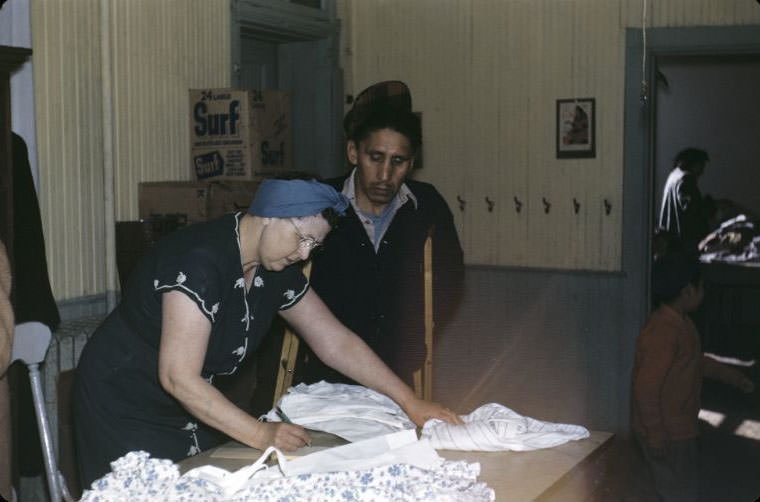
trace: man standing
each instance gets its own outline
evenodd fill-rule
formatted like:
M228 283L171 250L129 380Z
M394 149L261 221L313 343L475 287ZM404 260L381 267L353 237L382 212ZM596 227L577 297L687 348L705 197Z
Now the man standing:
M423 256L425 240L430 232L433 241L434 315L436 327L440 329L452 315L461 296L464 274L463 255L451 213L444 199L431 184L408 180L422 143L421 120L411 110L411 99L405 86L399 82L385 82L371 87L361 94L344 122L347 138L347 157L353 168L349 175L326 181L347 196L351 203L346 216L326 239L323 250L313 258L311 284L337 318L356 333L409 385L413 385L413 373L422 367L426 352L424 341L424 295ZM346 382L345 378L325 366L308 350L300 356L295 375L297 381L311 383L321 380ZM376 90L389 88L389 84L403 92L392 96Z
M686 148L678 153L674 160L674 166L668 177L664 188L659 220L659 226L673 234L679 236L686 249L696 250L697 245L707 234L709 230L707 222L711 212L710 197L703 198L698 186L698 179L703 173L709 158L706 151L694 148Z

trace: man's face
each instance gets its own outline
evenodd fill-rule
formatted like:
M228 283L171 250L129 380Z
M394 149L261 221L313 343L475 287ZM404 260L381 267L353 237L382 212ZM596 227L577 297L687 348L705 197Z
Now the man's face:
M350 163L358 167L356 175L356 188L358 204L363 210L382 210L395 196L413 166L414 158L409 140L403 135L391 129L382 129L372 133L357 146L353 141L349 141L347 147L347 155Z

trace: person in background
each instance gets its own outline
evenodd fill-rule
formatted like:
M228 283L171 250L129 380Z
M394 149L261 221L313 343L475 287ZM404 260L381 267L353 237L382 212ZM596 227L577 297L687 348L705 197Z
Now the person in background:
M653 297L659 306L654 310L637 340L632 380L632 429L642 451L661 501L683 501L696 502L698 498L698 484L697 443L701 385L703 376L713 378L736 387L747 393L754 391L754 383L736 368L718 362L702 353L699 334L688 314L696 310L704 297L698 262L692 252L674 250L656 259L653 265L652 280Z
M60 317L48 274L45 240L39 203L35 186L26 143L20 135L12 132L11 143L13 165L13 238L14 314L16 324L37 321L47 325L54 333L60 323ZM14 470L23 477L33 477L44 473L44 463L35 414L33 397L26 367L22 365L14 365L9 371L9 375L13 405Z
M218 219L186 227L165 237L149 250L133 270L121 302L88 341L80 358L74 393L75 432L83 487L110 471L108 463L133 450L145 450L153 456L176 461L220 444L227 436L262 451L271 445L290 452L310 442L305 429L295 424L260 422L233 404L213 384L214 376L234 374L248 354L255 352L276 313L280 314L328 364L363 384L389 396L420 426L433 417L457 424L462 420L449 410L420 399L355 335L331 314L302 273L301 264L322 243L338 216L349 204L335 189L312 180L267 180L262 182L247 213L228 214Z
M664 187L659 218L659 226L679 236L686 249L696 249L697 244L706 236L709 231L708 222L714 210L714 204L711 197L703 197L698 186L698 181L704 171L709 160L708 154L703 150L695 148L686 148L678 153L674 160L672 169L667 179Z
M7 500L12 500L11 465L10 401L9 388L6 372L11 361L14 329L15 325L12 307L10 300L11 294L11 274L10 265L4 244L0 240L0 496Z
M413 373L422 367L425 357L423 250L428 233L432 234L434 318L436 329L441 329L454 314L463 289L464 276L463 255L451 212L445 200L431 184L411 180L410 176L421 151L422 135L420 118L412 112L410 92L402 82L392 81L374 85L360 94L344 121L347 160L352 167L350 174L324 181L349 198L350 205L346 216L326 239L322 251L314 256L311 279L312 286L339 320L356 333L409 385L413 385ZM299 358L293 381L309 383L325 380L333 382L352 382L323 364L306 350Z

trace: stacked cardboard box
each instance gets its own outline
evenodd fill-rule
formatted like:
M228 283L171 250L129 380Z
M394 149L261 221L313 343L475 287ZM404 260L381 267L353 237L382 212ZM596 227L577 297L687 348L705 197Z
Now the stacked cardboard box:
M292 169L293 156L290 96L288 92L272 90L222 89L189 90L190 108L191 179L202 180L255 180L267 177L273 177Z
M184 221L188 224L209 220L227 213L241 210L245 211L249 206L260 183L256 181L245 181L223 182L144 182L139 184L138 194L139 202L139 218L144 219L160 217L164 218L169 217Z

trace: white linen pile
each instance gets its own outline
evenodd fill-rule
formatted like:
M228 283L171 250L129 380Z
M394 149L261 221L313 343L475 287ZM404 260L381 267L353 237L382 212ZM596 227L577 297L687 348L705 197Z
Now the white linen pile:
M572 440L577 440L589 437L589 432L586 428L576 425L546 422L523 416L500 404L490 403L480 407L468 415L461 417L465 425L455 426L436 419L430 420L424 424L421 437L429 439L434 449L476 451L501 451L505 450L524 451L554 447Z
M446 461L438 456L426 440L418 441L413 430L338 447L289 461L276 449L270 448L253 464L233 473L211 466L198 467L180 476L177 466L170 461L151 458L146 452L131 452L111 464L113 471L95 482L83 495L82 502L185 501L238 502L248 501L269 502L493 502L496 494L484 483L476 481L481 467L476 463ZM277 455L278 467L268 467L263 463L273 451ZM362 468L344 469L352 463Z
M414 424L397 404L387 397L363 386L342 384L332 384L323 381L312 385L300 384L289 389L277 404L292 421L307 428L328 432L352 441L384 435L394 431L416 428ZM451 425L435 419L427 422L422 429L421 437L429 439L434 449L474 451L524 451L557 446L571 440L577 440L589 437L589 431L582 426L547 422L523 416L500 404L489 403L462 417L465 424L461 426ZM263 417L268 421L280 421L274 409Z
M286 394L279 400L278 405L291 421L306 428L332 433L352 442L379 436L406 429L416 429L415 425L397 404L385 395L359 385L335 384L322 381L311 385L301 384L290 388ZM274 409L261 418L271 422L281 421Z

